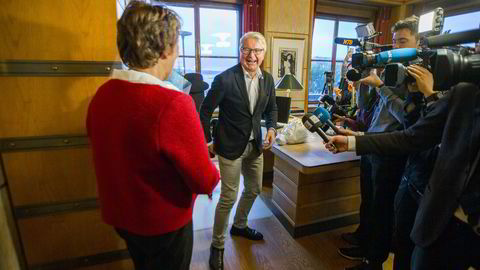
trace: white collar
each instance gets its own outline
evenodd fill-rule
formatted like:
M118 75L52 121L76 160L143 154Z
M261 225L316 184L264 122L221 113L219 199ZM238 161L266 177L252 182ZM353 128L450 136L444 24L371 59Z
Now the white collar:
M259 67L258 67L256 71L256 77L260 79L261 79L263 75ZM249 72L242 66L241 66L245 76L249 77L250 79L251 77L251 76Z
M111 76L112 79L117 79L135 83L158 85L163 87L169 89L181 92L183 92L168 81L163 81L152 75L147 73L134 70L125 70L113 69Z

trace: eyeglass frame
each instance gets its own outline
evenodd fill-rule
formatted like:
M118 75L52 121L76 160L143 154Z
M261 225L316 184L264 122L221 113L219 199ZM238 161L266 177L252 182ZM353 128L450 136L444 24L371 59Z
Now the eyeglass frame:
M265 50L266 49L260 48L249 48L241 47L240 50L241 53L246 56L250 55L251 51L252 52L254 53L254 55L258 56L262 54ZM247 51L247 53L244 52Z

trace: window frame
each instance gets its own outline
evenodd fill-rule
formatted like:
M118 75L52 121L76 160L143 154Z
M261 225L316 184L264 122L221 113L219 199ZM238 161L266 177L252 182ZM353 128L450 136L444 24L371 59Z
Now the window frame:
M313 66L313 62L331 62L331 70L332 74L336 74L336 62L340 60L336 59L337 49L337 45L334 41L338 36L339 25L340 21L345 22L361 23L366 24L371 20L364 18L346 18L338 16L330 15L326 15L322 15L318 15L314 17L314 21L317 19L322 19L327 20L334 21L334 34L332 42L333 46L332 47L332 52L330 60L320 59L313 59L313 54L311 60L310 66ZM310 91L308 91L308 102L309 104L318 102L315 100L310 100ZM309 71L309 78L311 73L311 68ZM312 44L313 42L313 33L312 35ZM341 61L343 62L343 58ZM310 45L313 46L313 44Z
M195 43L195 55L185 55L185 58L195 58L195 72L201 74L202 71L201 66L201 58L220 59L235 59L240 60L240 54L241 53L237 52L237 56L203 56L201 55L200 22L200 8L205 8L227 10L234 10L238 12L237 30L238 36L236 40L238 42L240 39L243 32L243 6L238 4L209 2L189 2L169 1L165 1L166 6L189 7L194 9L194 21L195 37L194 35ZM178 58L184 58L182 52L179 52Z

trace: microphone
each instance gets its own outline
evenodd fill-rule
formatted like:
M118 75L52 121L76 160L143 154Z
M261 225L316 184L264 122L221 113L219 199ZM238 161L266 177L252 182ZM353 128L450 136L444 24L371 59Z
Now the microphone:
M322 107L318 107L313 113L314 115L318 117L320 121L324 124L327 124L330 128L334 129L333 130L336 134L340 134L340 132L336 126L332 123L330 119L331 119L329 112L324 108Z
M334 42L337 44L351 46L361 46L361 44L359 40L358 39L346 38L339 37L335 38Z
M417 48L402 48L400 49L396 49L385 51L375 54L371 54L357 53L352 55L352 67L354 68L361 67L365 67L372 66L376 64L384 64L392 62L404 62L416 59L417 57Z
M320 135L320 136L326 144L329 140L326 134L321 130L319 126L323 125L322 124L318 118L314 115L310 113L306 113L302 118L302 122L307 129L308 130L313 133L315 132Z
M424 40L426 47L432 47L449 46L454 45L471 42L477 42L480 38L480 29L475 29L471 30L465 31L449 34L439 35L425 38Z

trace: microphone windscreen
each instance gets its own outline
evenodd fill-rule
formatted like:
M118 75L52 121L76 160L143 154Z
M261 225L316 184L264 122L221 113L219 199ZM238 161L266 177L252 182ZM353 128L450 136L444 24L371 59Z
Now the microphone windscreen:
M352 81L356 81L360 80L362 75L361 76L361 72L360 72L355 69L350 69L347 73L346 75L349 80Z
M325 124L328 120L332 119L330 118L330 114L325 108L321 107L318 107L313 113L314 115L318 117L321 122Z

